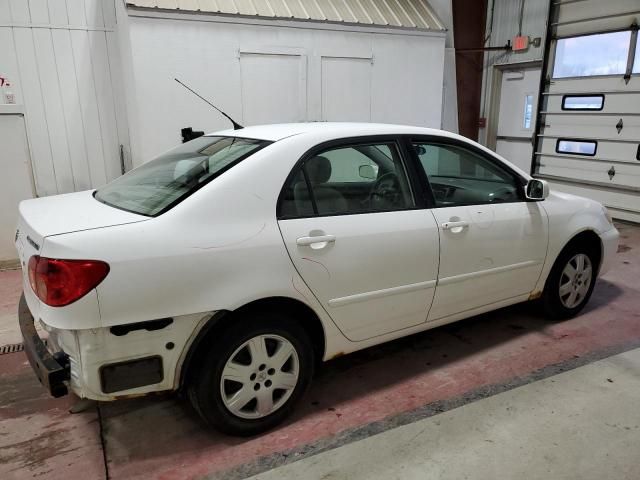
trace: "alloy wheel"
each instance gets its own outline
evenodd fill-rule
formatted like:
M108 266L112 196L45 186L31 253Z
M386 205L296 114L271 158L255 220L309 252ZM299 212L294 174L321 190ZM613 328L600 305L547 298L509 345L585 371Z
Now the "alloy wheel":
M224 405L232 414L245 419L257 419L265 417L274 412L284 405L293 392L298 382L299 372L299 359L297 351L291 342L279 335L264 334L256 336L246 341L235 350L224 366L220 380L220 389Z
M588 294L592 279L593 270L590 258L586 255L581 253L572 257L565 266L560 277L559 288L559 296L562 303L567 309L572 309L578 306Z

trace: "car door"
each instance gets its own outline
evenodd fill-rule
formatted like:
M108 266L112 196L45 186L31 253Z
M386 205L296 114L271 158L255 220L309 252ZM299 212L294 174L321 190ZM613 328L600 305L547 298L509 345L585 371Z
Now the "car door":
M422 207L420 195L416 196L407 174L407 163L400 144L392 137L376 137L355 141L345 141L312 151L298 163L283 188L278 209L279 225L287 250L299 274L346 337L355 342L424 323L433 298L437 277L439 253L438 227L432 215Z
M548 224L546 215L541 204L524 200L523 179L500 160L466 143L433 139L412 141L416 154L433 196L434 206L432 213L440 232L440 265L437 288L428 321L432 321L473 309L531 294L540 275L546 254L548 238Z

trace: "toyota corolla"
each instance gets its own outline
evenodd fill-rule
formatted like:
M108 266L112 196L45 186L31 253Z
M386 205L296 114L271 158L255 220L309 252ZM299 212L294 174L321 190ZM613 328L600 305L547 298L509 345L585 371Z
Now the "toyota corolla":
M556 192L481 145L454 134L432 129L386 125L317 123L262 126L220 132L191 140L96 190L22 201L16 242L24 273L24 292L18 312L28 358L39 379L55 397L72 391L80 397L104 401L161 391L183 390L205 422L229 434L251 435L281 423L307 389L316 366L324 360L512 304L536 299L548 316L558 319L575 316L588 301L598 275L606 271L617 248L618 234L606 209L596 201ZM36 321L49 333L46 346L35 330Z

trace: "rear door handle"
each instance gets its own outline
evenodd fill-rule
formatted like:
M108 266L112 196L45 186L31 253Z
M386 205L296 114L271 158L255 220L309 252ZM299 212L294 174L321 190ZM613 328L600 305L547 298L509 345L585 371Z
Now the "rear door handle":
M296 240L297 245L302 246L311 246L315 244L326 243L333 243L336 239L334 235L322 235L318 236L311 236L301 237Z
M450 230L454 231L454 233L461 231L465 228L469 226L469 223L466 221L451 221L449 222L445 222L441 224L442 231L443 230Z

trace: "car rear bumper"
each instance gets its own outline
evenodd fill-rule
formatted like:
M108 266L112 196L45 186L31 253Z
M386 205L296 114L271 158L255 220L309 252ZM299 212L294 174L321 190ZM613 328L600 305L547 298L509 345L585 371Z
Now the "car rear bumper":
M70 371L68 358L63 352L59 352L52 354L47 348L44 342L37 333L35 326L35 321L27 305L24 294L20 297L18 312L19 324L23 339L25 352L29 362L39 380L48 390L53 397L61 397L68 393L67 383L70 379Z

